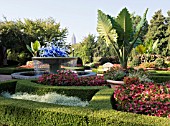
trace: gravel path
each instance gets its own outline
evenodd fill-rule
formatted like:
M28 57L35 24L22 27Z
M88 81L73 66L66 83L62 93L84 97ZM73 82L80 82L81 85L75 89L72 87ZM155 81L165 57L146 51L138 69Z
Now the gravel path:
M12 79L11 75L1 75L0 73L0 81L12 80L10 79Z

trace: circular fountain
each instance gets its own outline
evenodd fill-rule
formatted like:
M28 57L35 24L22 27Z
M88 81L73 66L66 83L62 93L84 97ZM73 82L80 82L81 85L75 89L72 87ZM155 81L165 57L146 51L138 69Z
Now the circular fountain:
M15 73L11 74L12 78L21 79L35 79L39 77L43 74L48 73L54 73L54 74L59 70L63 69L67 67L75 67L77 64L77 58L75 57L68 57L68 54L66 52L66 47L59 48L58 44L54 44L54 42L50 42L48 43L47 43L46 47L41 47L39 53L40 57L32 57L32 58L34 65L34 71L20 72ZM81 71L76 73L80 76L78 77L89 76L93 76L97 74L92 72L87 72Z
M35 71L38 71L39 69L39 64L48 64L49 66L49 71L50 73L54 73L58 70L60 70L64 68L65 67L73 67L77 65L77 58L75 57L32 57L33 62L34 60L34 64L35 68L34 66Z

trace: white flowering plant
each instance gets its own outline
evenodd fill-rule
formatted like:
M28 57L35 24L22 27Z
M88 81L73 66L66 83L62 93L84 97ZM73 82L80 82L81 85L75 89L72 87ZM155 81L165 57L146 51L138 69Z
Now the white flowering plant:
M29 94L25 92L26 93L19 92L11 95L10 93L6 92L2 92L1 94L3 97L17 99L29 100L33 101L42 102L56 104L68 106L79 106L84 107L88 105L90 103L87 101L81 101L81 99L77 97L69 96L69 97L64 95L58 94L55 92L50 92L44 95L38 96L40 95L37 95Z

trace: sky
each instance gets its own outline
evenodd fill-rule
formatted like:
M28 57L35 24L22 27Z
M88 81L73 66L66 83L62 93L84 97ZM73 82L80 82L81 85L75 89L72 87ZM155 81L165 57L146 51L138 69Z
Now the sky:
M66 41L70 43L73 35L74 34L77 42L80 42L86 37L90 34L98 35L96 30L97 24L97 10L101 10L105 13L110 15L114 17L116 17L121 10L125 7L129 10L130 14L131 13L135 12L136 15L138 15L142 16L146 9L146 8L150 8L149 9L147 16L147 20L149 21L151 19L155 12L161 9L164 16L167 16L167 11L170 10L170 0L0 0L0 20L3 20L3 16L4 16L9 20L15 20L27 18L35 20L36 19L45 19L51 17L55 19L57 23L61 23L61 28L65 28L65 26L68 30L68 34L67 39Z

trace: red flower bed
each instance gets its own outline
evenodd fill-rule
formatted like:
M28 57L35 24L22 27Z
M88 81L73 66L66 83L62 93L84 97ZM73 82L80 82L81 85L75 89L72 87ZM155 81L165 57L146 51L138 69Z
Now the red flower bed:
M117 104L117 109L123 111L131 112L136 113L149 115L163 117L169 117L170 119L170 83L168 82L163 85L154 84L153 82L147 83L141 83L138 78L133 78L125 77L124 80L125 84L117 88L114 93L114 99L116 100Z
M69 70L66 71L62 70L61 71L57 71L57 74L45 74L38 78L38 83L44 84L44 85L61 86L101 86L105 84L106 84L106 83L103 76L99 76L83 77L77 77L79 76L75 73Z

